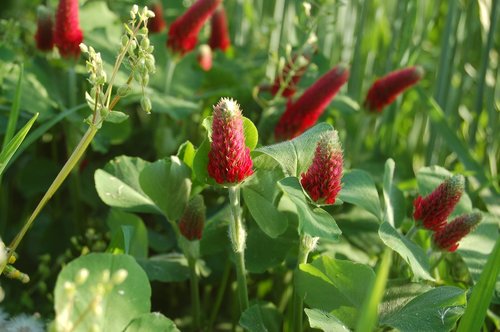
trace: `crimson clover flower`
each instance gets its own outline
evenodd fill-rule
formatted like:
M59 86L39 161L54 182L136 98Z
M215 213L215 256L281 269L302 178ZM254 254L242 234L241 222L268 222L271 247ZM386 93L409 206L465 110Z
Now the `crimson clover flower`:
M78 7L78 0L60 0L57 11L54 33L54 41L62 57L67 58L75 58L79 57L81 51L79 46L83 39L83 34L79 26Z
M436 247L444 251L453 252L457 249L459 245L458 242L464 237L472 231L478 225L482 218L481 212L473 212L475 213L465 214L458 217L434 233L433 238L433 242Z
M148 25L147 26L150 33L157 33L161 32L165 29L167 25L165 20L163 16L163 8L161 2L157 2L153 4L151 9L155 15L155 16L149 19L148 21Z
M275 137L279 140L289 139L298 136L306 130L314 125L325 109L349 77L349 73L348 69L342 66L336 66L320 78L310 87L293 103L289 102L275 129Z
M223 0L197 0L184 14L176 19L171 25L168 34L167 46L175 53L183 55L191 51L195 48L198 39L198 35L204 23L205 23L222 1Z
M54 44L53 25L53 21L52 14L48 8L44 6L39 6L37 12L37 30L35 35L36 47L41 51L49 51L53 49Z
M245 144L245 140L243 126L243 120L240 108L237 102L229 98L222 98L214 108L212 127L211 144L211 148L208 155L208 173L218 184L233 184L241 182L253 173L252 167L253 165L249 149Z
M179 221L179 229L181 234L187 239L191 241L196 239L199 240L201 239L205 222L205 216L206 208L204 204L203 197L200 195L196 195L189 201L187 206L182 216Z
M371 112L381 112L384 107L392 103L397 97L397 96L410 87L418 82L423 76L424 73L423 68L416 66L394 71L383 77L375 81L370 88L363 105Z
M343 168L343 154L337 131L335 130L330 130L322 134L316 148L313 160L311 165L306 172L301 175L301 183L303 187L312 199L314 201L318 203L334 204L337 196L341 188L341 183Z
M456 175L448 178L442 183L431 193L427 197L418 196L414 201L414 212L413 217L417 223L421 222L424 228L436 231L443 227L446 223L446 220L453 210L463 194L464 188L464 177L461 175Z
M218 48L225 52L231 45L228 28L226 14L224 8L221 4L213 14L211 18L211 32L209 40L209 46L214 50Z

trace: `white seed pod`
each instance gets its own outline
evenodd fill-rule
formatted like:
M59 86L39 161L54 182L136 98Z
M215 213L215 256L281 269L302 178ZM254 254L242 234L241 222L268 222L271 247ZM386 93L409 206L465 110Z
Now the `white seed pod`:
M149 97L145 96L143 96L140 101L141 105L142 108L145 112L150 113L152 108L151 102Z

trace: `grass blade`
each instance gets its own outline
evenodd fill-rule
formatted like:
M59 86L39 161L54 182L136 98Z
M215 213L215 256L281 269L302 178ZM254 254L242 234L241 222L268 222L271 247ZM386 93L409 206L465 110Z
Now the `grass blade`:
M26 125L13 137L5 147L0 154L0 175L2 174L6 167L8 163L14 154L21 144L34 123L38 116L37 112Z
M10 113L7 127L2 147L2 150L4 150L14 135L16 128L19 116L20 102L21 95L23 74L24 70L24 67L21 63L19 71L19 77L17 82L15 94Z
M493 250L489 257L485 267L478 282L473 289L472 294L464 314L461 319L457 332L480 331L484 322L485 317L492 298L497 277L500 271L500 244L500 237L499 237Z
M384 294L391 264L392 252L388 247L383 254L380 264L377 269L376 278L368 291L361 309L359 312L362 313L359 317L355 332L356 331L364 332L365 331L372 331L377 324L378 316L378 306L382 299Z

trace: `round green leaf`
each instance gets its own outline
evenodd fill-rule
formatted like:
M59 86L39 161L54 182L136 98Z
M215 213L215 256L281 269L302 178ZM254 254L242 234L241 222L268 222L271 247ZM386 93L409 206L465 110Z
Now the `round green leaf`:
M159 160L144 167L139 177L140 184L142 189L153 201L157 208L161 210L170 221L174 221L180 218L184 211L188 201L191 189L190 171L189 167L182 162L177 156L172 156L168 159Z
M128 211L137 212L161 213L161 211L147 195L142 191L139 181L139 173L150 163L139 158L124 156L120 156L111 161L102 169L97 169L94 176L97 193L103 202L110 206L124 209Z
M281 314L275 306L272 303L260 302L253 305L243 312L239 322L242 327L251 332L258 332L262 331L277 332L282 331L282 318Z
M168 332L180 332L180 330L175 326L174 322L169 319L160 313L157 312L153 313L147 313L133 319L127 327L124 332L151 332L155 331Z
M137 264L132 256L124 255L116 255L105 253L96 253L80 257L69 263L60 273L57 280L55 290L55 307L56 315L69 315L67 320L75 324L80 319L80 323L73 328L75 332L91 330L93 324L97 324L102 331L122 331L128 324L131 318L150 311L150 302L151 290L147 276L143 269ZM108 270L111 277L119 269L127 270L127 277L123 282L113 287L109 292L105 292L102 298L98 303L102 309L102 315L98 316L94 311L88 309L98 297L96 291L99 284L103 284L103 273ZM75 282L75 278L82 269L87 269L89 273L87 280L81 285L75 285L76 289L73 300L69 300L66 285ZM109 281L104 285L110 285Z
M345 173L342 180L343 183L343 187L339 194L339 198L343 201L359 206L371 213L380 220L382 220L382 213L378 193L373 179L370 174L364 171L356 169L350 171Z

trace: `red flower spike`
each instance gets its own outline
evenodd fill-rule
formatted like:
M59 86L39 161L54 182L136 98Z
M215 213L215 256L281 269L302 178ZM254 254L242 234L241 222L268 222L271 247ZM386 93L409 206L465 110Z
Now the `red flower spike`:
M397 97L397 96L410 87L418 82L423 76L424 72L421 67L415 66L392 72L385 76L375 81L368 91L366 98L363 105L371 112L381 112L384 107L392 103Z
M341 188L341 181L343 169L343 154L338 135L337 130L331 130L322 135L317 145L312 163L307 172L301 175L301 183L303 187L312 199L314 201L318 203L334 204L337 196Z
M482 215L478 212L462 215L456 218L441 229L435 232L433 236L433 242L436 247L440 249L446 251L453 252L459 247L458 241L459 241L473 230L482 219Z
M163 8L161 2L157 2L152 5L151 9L155 15L154 17L148 19L148 31L151 33L159 33L163 31L166 27L167 25L165 20L163 16Z
M222 1L223 0L197 0L185 13L174 21L171 25L168 34L167 46L175 53L182 55L193 50L196 45L199 32L205 22L212 14Z
M53 21L52 14L48 8L44 6L39 6L37 12L37 30L35 36L37 50L38 49L41 51L51 51L54 45L53 28Z
M309 88L302 94L300 98L293 103L288 104L284 113L280 119L275 129L275 136L277 140L283 140L292 138L298 136L306 130L314 125L325 109L349 77L349 73L348 69L342 66L337 66L331 70L320 78Z
M283 68L282 72L276 77L274 82L270 89L270 91L273 96L277 94L280 89L282 85L286 83L287 77L289 80L287 86L283 90L281 94L283 97L288 98L292 97L295 94L297 85L304 74L311 61L312 55L316 49L316 45L311 45L311 47L308 47L304 53L300 56L296 55L293 56L290 62L287 62ZM295 66L295 71L292 77L288 78L291 71Z
M203 197L200 195L196 195L189 201L187 206L182 216L179 221L179 229L181 234L187 239L191 241L194 240L200 240L202 236L203 231L205 222L205 216L206 208L204 204Z
M200 66L204 71L208 71L211 69L212 65L212 51L209 45L203 44L198 49L198 51L197 60Z
M228 98L222 98L214 108L212 125L211 148L208 155L209 160L208 165L208 173L218 184L232 184L241 182L253 173L252 167L253 165L249 149L245 144L245 140L243 126L243 120L239 106L236 101Z
M67 58L75 58L79 57L81 51L79 46L83 39L83 34L79 26L78 9L78 0L60 0L57 11L54 35L54 41L62 57Z
M417 223L421 222L424 228L436 231L442 228L446 224L446 220L453 210L463 194L464 188L464 177L461 175L455 175L447 179L436 188L432 193L425 197L418 196L414 201L414 212L413 217Z
M221 4L213 14L211 18L211 32L209 42L210 47L214 50L218 48L225 52L231 45L227 23L226 13L223 6Z

